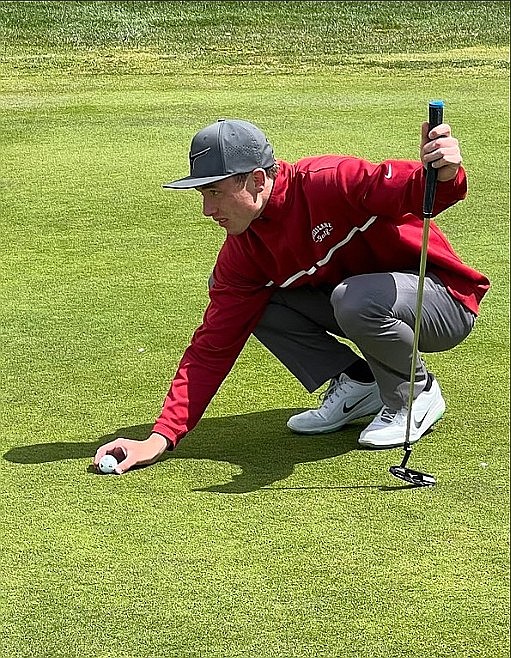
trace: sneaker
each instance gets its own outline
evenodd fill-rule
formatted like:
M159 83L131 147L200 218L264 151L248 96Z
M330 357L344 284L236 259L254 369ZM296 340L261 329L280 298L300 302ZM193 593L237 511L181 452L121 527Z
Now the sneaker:
M292 431L302 434L310 434L334 432L350 421L365 416L376 413L381 407L382 403L376 382L368 383L361 383L351 379L344 372L339 377L332 379L329 386L322 397L322 405L317 409L309 410L293 416L288 420L287 425Z
M405 442L407 423L407 407L399 410L393 410L385 405L367 428L363 430L358 441L360 445L370 448L391 448L403 446ZM415 399L412 405L411 425L409 439L410 444L417 442L443 415L446 407L437 380L430 374L427 388Z

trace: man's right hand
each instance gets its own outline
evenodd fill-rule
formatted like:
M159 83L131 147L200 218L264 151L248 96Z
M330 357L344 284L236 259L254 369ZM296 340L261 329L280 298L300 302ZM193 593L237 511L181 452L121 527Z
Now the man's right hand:
M97 451L94 458L94 465L97 471L100 459L107 454L113 455L119 462L114 472L118 474L122 474L134 466L142 466L151 464L157 461L167 448L167 440L161 435L153 432L146 440L140 441L120 437L100 447Z
M438 182L447 181L455 179L462 162L462 158L458 140L451 135L451 127L447 124L441 124L429 131L429 124L425 121L422 125L421 156L421 160L426 168L429 162L436 169L438 169Z

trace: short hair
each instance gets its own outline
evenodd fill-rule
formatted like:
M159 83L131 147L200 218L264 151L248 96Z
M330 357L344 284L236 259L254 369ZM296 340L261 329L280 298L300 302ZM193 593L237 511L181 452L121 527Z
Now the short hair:
M277 176L279 169L279 164L275 163L270 167L263 169L268 177L274 180ZM241 185L244 184L248 177L250 172L246 172L248 173L237 174L233 176L233 178L237 184Z

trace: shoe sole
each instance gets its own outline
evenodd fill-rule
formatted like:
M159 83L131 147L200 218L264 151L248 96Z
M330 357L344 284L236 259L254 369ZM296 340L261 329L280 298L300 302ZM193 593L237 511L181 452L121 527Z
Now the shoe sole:
M341 422L321 428L309 429L298 429L287 423L287 427L296 434L306 435L325 434L336 432L351 422L358 419L373 415L373 416L380 411L382 405L381 403L377 406L352 416L349 416Z

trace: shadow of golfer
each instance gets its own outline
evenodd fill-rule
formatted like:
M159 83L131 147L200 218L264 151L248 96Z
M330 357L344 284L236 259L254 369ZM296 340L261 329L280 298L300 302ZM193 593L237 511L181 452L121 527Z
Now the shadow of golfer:
M286 420L296 410L278 409L218 418L203 418L193 431L186 436L174 451L165 453L161 461L180 459L208 460L220 462L227 462L240 469L230 482L194 490L222 493L245 493L258 490L286 478L292 474L297 464L314 462L336 457L357 449L357 439L360 429L357 425L348 426L341 432L324 435L302 436L292 434L286 426ZM140 440L146 438L151 431L152 425L139 425L119 429L94 441L80 442L58 442L14 447L4 454L4 459L13 463L30 464L75 459L92 458L99 446L120 436Z

